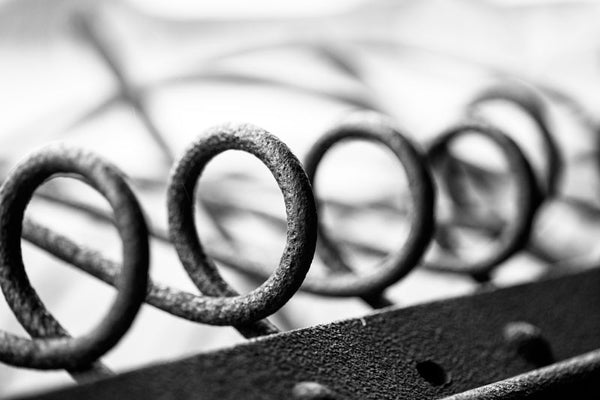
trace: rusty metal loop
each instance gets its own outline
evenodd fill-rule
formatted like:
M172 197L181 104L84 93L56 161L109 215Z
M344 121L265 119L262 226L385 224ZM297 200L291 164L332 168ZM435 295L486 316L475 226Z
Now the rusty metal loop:
M300 287L310 267L314 253L317 233L317 217L315 204L309 181L300 163L287 146L274 136L262 129L248 124L236 125L229 124L209 129L205 135L191 145L173 169L167 193L168 203L169 233L182 263L194 283L205 297L205 322L216 325L231 325L251 323L271 315L284 305ZM255 156L265 164L276 180L283 194L287 218L287 240L279 265L272 274L262 285L245 295L240 295L222 279L213 261L205 253L196 230L194 218L194 195L198 180L208 162L220 153L230 149L245 151Z
M505 101L515 105L522 110L534 121L538 128L542 141L543 154L545 158L545 168L546 170L544 178L539 180L543 183L545 195L550 197L557 195L561 181L564 175L564 160L558 145L551 130L547 114L547 108L543 98L531 88L523 84L515 85L516 84L509 85L493 86L480 92L467 106L472 110L484 103L496 100Z
M484 259L469 263L463 260L453 262L448 259L438 261L434 263L427 262L423 265L429 269L451 272L468 273L480 280L487 280L490 272L498 265L520 250L527 244L537 210L543 201L543 197L531 166L515 141L499 129L488 124L480 122L466 122L450 128L437 137L427 151L433 170L436 163L448 154L450 143L466 133L473 133L484 136L497 145L504 154L512 176L518 186L516 214L514 220L503 229L499 236L497 245L494 252ZM446 186L450 183L446 181Z
M0 361L17 366L40 369L70 369L85 368L113 347L129 329L144 299L147 286L149 262L149 242L146 222L136 198L116 167L90 152L59 146L49 146L31 155L13 170L0 189L0 285L7 301L18 320L34 339L28 339L4 332L0 332ZM84 181L105 197L114 211L116 225L123 244L123 267L117 284L118 292L112 306L104 318L88 333L72 339L45 307L30 283L23 264L21 245L21 235L25 209L37 187L50 178L64 174L72 175Z
M337 143L344 140L365 140L382 144L390 149L403 166L406 173L414 211L411 217L411 225L407 240L399 251L382 260L373 273L361 275L351 273L352 269L344 260L340 250L321 223L319 226L319 244L316 250L328 267L337 272L324 279L317 279L309 276L305 281L302 288L309 292L334 296L359 296L379 293L405 276L417 265L428 246L434 233L435 194L433 181L428 169L425 158L417 149L415 145L387 120L376 115L364 115L362 118L342 123L326 133L312 146L305 160L305 167L309 178L313 183L320 162L328 150Z

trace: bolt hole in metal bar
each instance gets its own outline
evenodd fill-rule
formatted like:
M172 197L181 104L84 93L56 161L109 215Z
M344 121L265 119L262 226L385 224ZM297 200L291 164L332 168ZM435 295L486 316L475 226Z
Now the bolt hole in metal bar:
M448 384L451 382L451 376L445 371L444 367L434 361L430 360L424 360L416 363L415 367L421 377L432 385L437 386Z

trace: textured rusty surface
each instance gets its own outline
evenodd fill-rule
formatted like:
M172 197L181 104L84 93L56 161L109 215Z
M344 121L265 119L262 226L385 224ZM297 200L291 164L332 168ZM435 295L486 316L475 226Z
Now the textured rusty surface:
M18 366L43 369L55 369L64 368L75 370L86 368L117 343L130 327L144 299L147 285L149 262L149 241L145 219L135 196L116 167L90 152L61 146L49 146L34 153L13 169L0 190L0 286L9 305L20 323L34 339L30 340L4 332L0 334L0 358L3 362ZM23 262L21 247L21 233L25 210L35 190L46 180L61 174L74 175L94 188L107 199L115 214L115 221L123 246L123 267L115 283L119 290L111 308L101 322L86 334L72 339L46 308L29 282ZM96 367L97 372L103 372L103 367Z
M423 399L442 398L530 371L535 368L506 335L507 326L516 321L536 327L535 336L541 335L548 344L556 360L565 360L600 347L600 315L597 311L600 303L600 271L591 271L571 276L402 309L388 309L360 318L260 338L236 347L134 371L93 383L32 397L41 399L110 398L187 399L288 399L299 383L312 382L322 385L341 399Z
M262 129L249 124L226 124L208 130L205 135L190 145L173 169L169 182L167 194L169 229L170 236L181 262L191 279L205 297L203 312L205 322L216 325L246 325L267 317L282 307L299 289L310 267L314 254L317 236L317 216L315 203L309 180L301 164L288 147L276 137ZM208 162L219 154L228 150L241 150L249 153L261 160L273 175L283 195L287 218L287 234L285 247L279 264L263 284L246 295L239 295L221 276L212 259L205 253L196 229L194 215L194 195L198 180Z
M199 295L149 281L146 300L149 304L179 317L196 322L215 324L235 324L237 329L246 337L254 337L279 332L268 320L260 320L281 307L298 289L311 263L316 239L317 219L314 201L309 181L300 163L285 144L262 129L248 125L228 125L214 128L192 145L175 167L169 188L169 202L171 233L183 264L203 294ZM245 296L240 296L222 280L212 261L204 253L193 223L193 193L199 177L205 165L216 155L229 149L245 150L257 156L271 170L283 193L289 220L288 225L287 245L279 267L260 288ZM23 224L23 238L57 257L114 286L118 283L118 277L121 265L104 257L101 253L77 244L68 238L30 219L24 219ZM171 242L163 233L151 227L150 232L164 241ZM227 263L245 263L243 259L229 255ZM115 222L110 216L103 212L96 214L105 221Z

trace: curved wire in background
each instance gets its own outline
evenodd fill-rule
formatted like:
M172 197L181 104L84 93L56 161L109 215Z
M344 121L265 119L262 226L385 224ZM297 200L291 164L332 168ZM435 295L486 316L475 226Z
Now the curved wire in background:
M532 168L517 144L508 136L500 130L488 124L477 122L467 122L448 129L435 139L428 149L428 156L433 166L449 153L449 144L464 134L473 133L486 137L495 143L504 154L511 173L517 185L517 200L516 215L513 222L503 229L498 240L498 245L493 253L484 259L470 262L462 260L453 262L448 259L425 263L426 268L440 271L464 273L471 274L477 281L488 281L490 278L489 274L494 268L520 250L527 244L536 212L543 200L543 197L539 188ZM449 182L445 182L446 187Z
M545 159L546 176L540 179L543 184L544 191L547 197L551 197L556 196L560 188L562 178L564 177L564 161L555 138L552 132L548 121L547 110L544 100L532 89L525 85L511 85L492 86L482 91L470 102L468 106L471 112L476 111L477 107L487 102L498 100L505 101L518 107L531 117L537 126L542 140L543 155Z
M51 146L34 153L15 168L0 189L0 282L0 286L9 305L20 323L34 339L30 340L3 332L0 342L0 356L3 362L17 366L41 369L67 369L76 371L88 368L96 360L115 345L130 327L144 299L147 285L149 262L149 243L146 222L137 200L117 168L91 153L60 146ZM123 267L116 283L118 293L110 310L97 326L88 333L72 339L45 307L30 283L24 268L21 251L21 233L25 209L37 187L56 174L74 174L102 194L114 210L115 220L123 245Z

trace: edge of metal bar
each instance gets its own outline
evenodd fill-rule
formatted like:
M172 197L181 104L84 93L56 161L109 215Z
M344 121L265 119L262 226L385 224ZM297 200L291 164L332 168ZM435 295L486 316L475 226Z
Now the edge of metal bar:
M272 399L291 398L295 386L302 382L316 382L326 387L340 399L428 399L452 396L451 400L478 399L548 398L548 394L577 392L590 398L600 398L600 352L593 350L600 349L600 269L407 308L389 308L361 317L262 337L234 347L143 368L93 382L20 398L25 399L103 399L109 397L159 399Z

